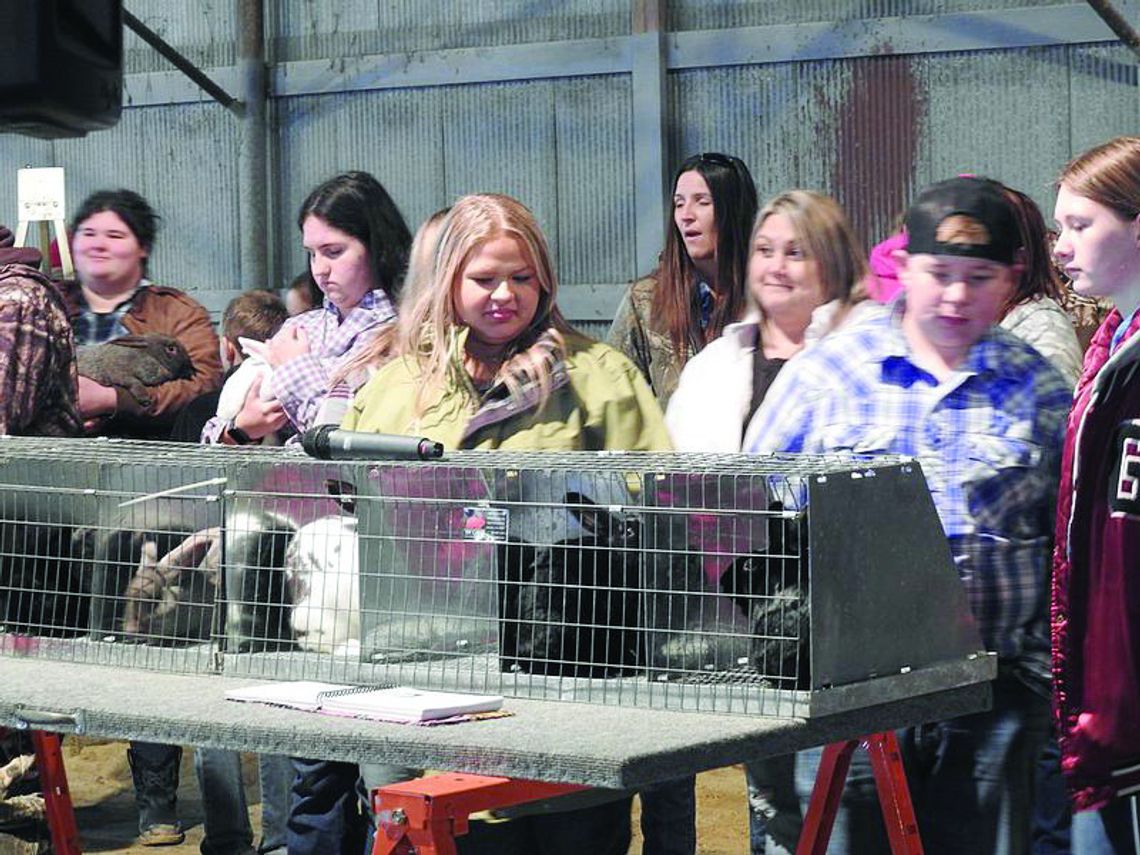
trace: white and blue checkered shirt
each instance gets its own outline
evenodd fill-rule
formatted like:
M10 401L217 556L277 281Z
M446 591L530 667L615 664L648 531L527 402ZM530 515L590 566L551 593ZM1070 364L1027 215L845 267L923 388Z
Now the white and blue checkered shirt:
M963 364L942 382L914 363L900 325L902 304L839 330L789 362L772 385L748 430L747 452L842 452L909 455L920 461L986 647L1006 658L1048 650L1046 611L1055 499L1064 426L1072 393L1060 374L1035 350L996 326L971 348Z

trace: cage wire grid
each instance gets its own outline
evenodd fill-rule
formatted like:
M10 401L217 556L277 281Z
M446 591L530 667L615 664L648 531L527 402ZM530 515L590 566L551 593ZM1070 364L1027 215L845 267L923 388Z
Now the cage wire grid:
M196 674L361 683L394 682L428 688L495 692L513 697L773 716L809 716L813 696L826 689L824 668L813 674L813 629L813 611L820 607L812 587L813 501L807 497L830 481L872 484L887 469L924 483L912 460L851 456L457 452L437 461L324 462L287 448L238 448L108 440L8 438L0 442L0 654Z

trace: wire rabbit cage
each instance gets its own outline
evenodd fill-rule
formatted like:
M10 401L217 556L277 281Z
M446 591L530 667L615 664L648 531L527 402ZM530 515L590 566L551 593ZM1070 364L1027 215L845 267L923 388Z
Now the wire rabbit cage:
M436 461L323 462L289 449L206 447L124 441L0 439L0 652L9 655L208 675L398 683L544 699L786 717L827 715L978 679L979 638L919 466L909 459L788 456L461 452Z

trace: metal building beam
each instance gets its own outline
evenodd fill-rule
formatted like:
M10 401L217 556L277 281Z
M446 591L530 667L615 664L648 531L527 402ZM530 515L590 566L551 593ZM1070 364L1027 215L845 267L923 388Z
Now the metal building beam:
M267 70L265 52L263 0L239 0L236 11L238 36L238 66L242 105L237 143L238 151L238 198L239 266L242 288L269 288L268 247L272 233L268 205L270 177L267 167Z
M275 67L273 92L277 97L361 90L455 85L621 73L628 73L630 68L630 46L625 36L509 45L481 48L463 48L339 58L334 64L326 59L283 63Z
M126 9L122 9L123 23L144 41L223 106L232 110L239 108L238 101L199 69L188 59Z
M1117 40L1115 36L1084 2L1057 6L946 14L773 25L716 30L696 30L670 34L668 64L670 70L692 68L854 58L887 55L907 55L1095 43Z
M1112 5L1108 0L1088 0L1089 4L1121 40L1127 46L1140 58L1140 35L1123 17Z
M632 33L630 40L632 51L632 134L634 177L635 245L636 270L640 273L650 270L655 264L664 242L663 214L667 175L666 164L666 137L667 89L665 0L634 0L632 7Z
M864 57L1113 42L1118 38L1087 2L1060 5L953 14L757 26L672 33L664 37L666 70ZM644 15L633 14L643 24L632 36L372 55L282 63L273 67L270 87L273 98L347 92L630 73L634 64L634 41L646 35ZM197 85L170 71L125 75L125 105L138 106L195 102L203 100ZM238 71L233 66L210 69L217 81L237 87Z

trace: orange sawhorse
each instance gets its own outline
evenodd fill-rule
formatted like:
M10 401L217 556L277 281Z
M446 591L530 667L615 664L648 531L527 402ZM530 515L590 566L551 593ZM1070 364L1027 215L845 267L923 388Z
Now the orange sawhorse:
M556 796L584 789L580 786L466 774L447 773L381 787L372 793L374 812L381 818L371 855L456 855L454 838L467 833L470 813ZM923 851L894 732L886 731L855 740L832 744L825 748L796 855L823 855L827 847L854 748L862 742L869 752L892 851L896 855L922 855Z
M372 796L374 812L381 818L371 855L453 855L457 852L454 837L467 834L469 814L494 808L499 808L582 790L583 786L457 773L444 773L386 786L373 791Z
M825 747L795 855L825 855L854 750L861 742L868 751L892 853L896 855L922 855L923 849L896 738L891 730L852 740L832 744Z
M80 855L81 850L78 832L60 746L60 736L54 733L31 729L30 733L45 804L45 812L52 843L52 851L58 855Z

